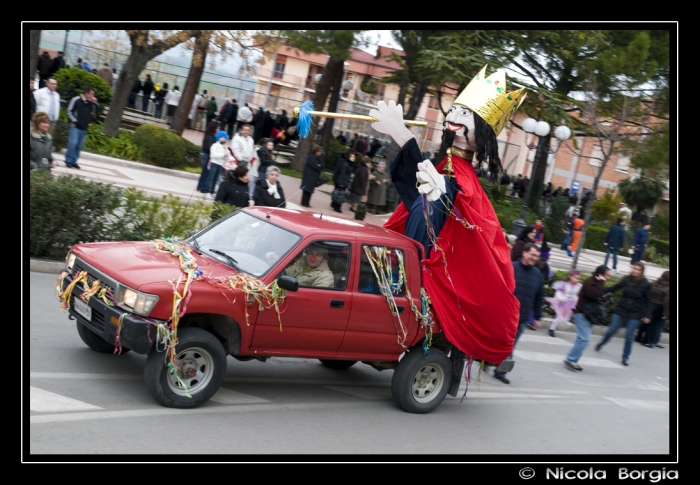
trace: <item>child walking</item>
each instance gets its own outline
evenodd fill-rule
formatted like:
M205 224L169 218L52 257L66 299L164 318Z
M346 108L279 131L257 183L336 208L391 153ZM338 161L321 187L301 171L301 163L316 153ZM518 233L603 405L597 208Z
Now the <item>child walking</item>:
M566 280L560 280L555 282L552 286L555 291L554 296L545 298L551 305L555 313L555 317L551 323L548 331L550 336L555 337L555 329L559 323L568 322L572 315L578 301L578 295L582 286L579 282L580 271L576 270L572 270L569 274Z

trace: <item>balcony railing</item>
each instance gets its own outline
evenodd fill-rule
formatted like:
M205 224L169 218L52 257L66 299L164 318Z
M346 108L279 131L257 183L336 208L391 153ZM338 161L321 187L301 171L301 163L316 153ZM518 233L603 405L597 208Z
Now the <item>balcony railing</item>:
M278 71L272 72L269 68L261 67L258 72L257 76L259 81L268 81L272 75L273 79L297 86L302 87L305 83L305 79L300 76L292 75L284 72Z

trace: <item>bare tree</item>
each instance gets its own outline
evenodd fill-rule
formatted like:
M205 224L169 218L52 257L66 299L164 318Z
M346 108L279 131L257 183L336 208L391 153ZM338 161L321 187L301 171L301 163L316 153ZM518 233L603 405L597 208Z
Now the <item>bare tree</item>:
M599 164L592 187L592 195L583 210L585 215L580 239L573 259L572 268L576 268L590 222L591 216L590 207L595 199L601 176L613 154L617 152L620 144L624 141L643 136L647 130L646 127L653 114L654 101L626 95L620 95L604 101L596 88L595 84L590 82L587 91L588 100L583 103L582 117L589 123L591 131L588 135L598 140L600 155L596 157L579 155L583 158L599 160Z

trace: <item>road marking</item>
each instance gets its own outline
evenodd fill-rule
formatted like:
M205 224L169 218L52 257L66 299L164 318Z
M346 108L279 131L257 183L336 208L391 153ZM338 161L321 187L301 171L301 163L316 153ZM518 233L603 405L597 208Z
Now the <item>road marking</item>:
M392 398L391 391L389 387L383 389L369 388L350 386L322 386L324 387L341 393L348 394L370 400L383 400Z
M245 404L268 403L269 401L264 399L245 394L222 387L220 387L216 394L210 399L220 404Z
M629 399L619 398L603 397L606 399L616 404L629 409L637 409L655 411L669 411L670 406L668 401L655 401L645 400Z
M324 409L336 411L348 408L354 408L366 405L362 402L348 402L344 403L329 402L325 403L271 404L213 405L205 404L201 407L190 409L175 409L158 406L152 409L148 409L121 411L111 411L84 413L37 415L30 416L30 424L47 424L51 423L132 418L174 416L189 416L199 414L239 413L269 411L290 411L297 410L306 411L316 409Z
M124 374L108 374L86 373L62 373L40 372L30 372L29 378L34 379L97 379L101 380L142 379L142 375Z
M563 360L565 356L556 354L548 353L524 351L518 350L516 349L514 353L514 360L521 358L525 360L541 362L557 362L563 364ZM598 367L617 368L621 370L622 366L608 360L584 357L579 362L583 367L588 366Z
M528 335L522 334L518 342L518 343L523 342L535 343L548 345L571 346L572 344L564 339L557 337L542 336Z
M30 410L38 412L51 412L74 411L99 410L103 408L47 391L31 386L30 387Z
M612 384L608 381L601 381L597 378L587 379L580 373L573 374L577 377L572 376L572 371L568 371L565 373L555 372L554 375L564 376L570 378L568 379L578 384L590 387L609 387L613 386L619 389L625 388L623 389L643 390L668 392L670 388L650 381L644 381L636 379L633 379L623 383L619 382Z

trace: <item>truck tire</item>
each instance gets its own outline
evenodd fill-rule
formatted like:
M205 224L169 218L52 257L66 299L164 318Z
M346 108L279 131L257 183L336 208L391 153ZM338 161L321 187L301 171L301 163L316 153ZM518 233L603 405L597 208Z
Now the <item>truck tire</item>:
M322 364L327 367L331 369L340 370L344 370L349 368L357 363L357 361L333 360L319 359Z
M77 329L82 341L90 348L96 352L113 354L115 350L115 344L107 342L100 336L81 323L76 323ZM120 354L123 354L131 350L122 346L122 350Z
M171 373L168 367L168 359L167 352L160 352L153 348L148 354L144 371L145 382L149 391L161 405L173 408L195 408L205 403L218 391L226 371L226 360L227 356L223 345L213 334L198 328L184 328L178 331L178 343L175 350L176 355L175 362L181 371L176 374Z
M391 384L392 396L397 405L405 411L418 414L429 413L439 406L444 399L450 387L452 379L451 363L444 352L436 348L431 348L426 355L422 348L418 347L407 353L398 363L393 375Z

